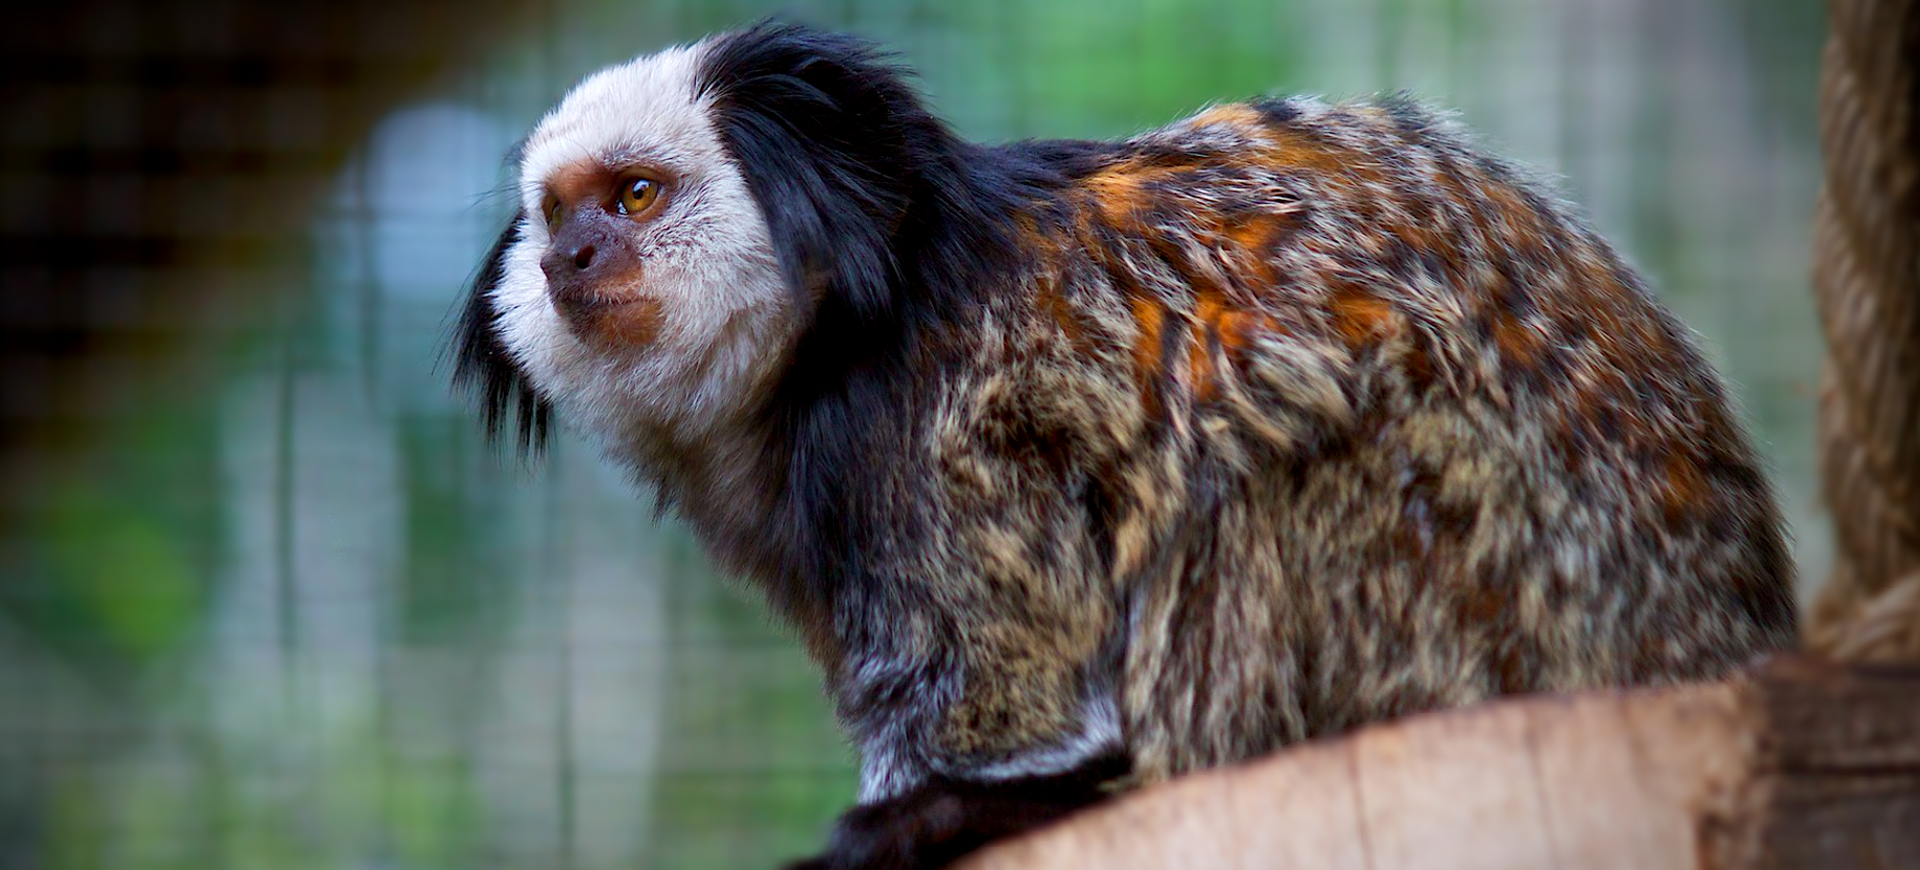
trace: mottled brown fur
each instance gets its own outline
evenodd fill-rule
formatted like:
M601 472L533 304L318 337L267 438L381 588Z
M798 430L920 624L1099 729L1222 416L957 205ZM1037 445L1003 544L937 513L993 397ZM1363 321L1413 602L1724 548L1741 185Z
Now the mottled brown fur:
M822 867L909 867L1095 799L1113 777L1144 784L1381 719L1519 692L1647 685L1717 676L1795 638L1788 560L1771 491L1710 366L1628 266L1563 204L1430 111L1398 97L1330 106L1307 98L1224 105L1123 142L962 143L926 111L897 71L859 40L769 24L595 77L537 132L522 187L531 204L565 191L578 206L549 239L529 220L501 237L463 318L463 372L482 382L494 426L517 394L523 438L541 432L549 408L578 420L692 527L723 567L746 576L803 635L862 760L861 808L847 816ZM595 186L655 157L667 207L638 221L606 217ZM1029 815L1008 810L1021 794L1048 795Z
M1769 492L1707 364L1607 246L1512 170L1472 152L1449 127L1404 102L1327 107L1301 101L1270 115L1245 105L1221 106L1126 144L1069 194L1075 217L1021 257L1036 264L950 341L972 361L951 383L902 469L937 468L933 557L909 570L952 623L964 682L932 738L947 757L993 757L1061 737L1102 649L1123 650L1116 690L1136 780L1151 781L1374 720L1516 692L1656 683L1713 676L1792 638L1784 550ZM1113 529L1106 553L1089 544L1088 526L1105 520Z

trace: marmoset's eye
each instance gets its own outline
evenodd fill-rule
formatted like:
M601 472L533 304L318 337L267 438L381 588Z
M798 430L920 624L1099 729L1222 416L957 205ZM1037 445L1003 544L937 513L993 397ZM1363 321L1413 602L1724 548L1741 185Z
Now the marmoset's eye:
M659 181L645 175L633 174L625 177L618 183L615 207L619 214L637 220L646 217L650 209L658 202L661 185Z

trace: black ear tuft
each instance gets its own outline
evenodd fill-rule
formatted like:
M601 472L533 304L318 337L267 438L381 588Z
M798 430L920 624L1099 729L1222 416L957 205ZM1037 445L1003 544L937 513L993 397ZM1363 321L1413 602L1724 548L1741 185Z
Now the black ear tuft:
M517 238L517 218L500 234L472 283L459 321L453 382L456 388L477 392L481 398L484 429L490 441L496 442L505 430L510 408L514 419L515 446L522 455L537 456L543 451L549 438L552 409L508 351L496 329L497 314L492 305L491 293L503 279L506 254Z
M892 246L926 164L948 158L956 141L926 109L906 79L909 74L877 47L858 38L786 24L766 23L717 38L702 59L698 93L713 96L720 136L743 172L766 218L786 279L804 304L811 291L822 286L863 319L883 316L890 310L901 267Z

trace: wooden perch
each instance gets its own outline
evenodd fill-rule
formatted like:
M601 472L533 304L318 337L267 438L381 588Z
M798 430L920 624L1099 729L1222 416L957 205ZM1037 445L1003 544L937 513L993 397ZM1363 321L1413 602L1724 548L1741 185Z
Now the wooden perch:
M1800 658L1779 658L1738 680L1658 690L1522 698L1413 718L1298 747L1244 765L1209 771L1123 797L1042 831L992 847L960 865L967 870L1066 870L1070 868L1314 868L1318 870L1438 870L1442 868L1633 868L1637 870L1743 870L1747 868L1920 868L1920 666L1848 667Z

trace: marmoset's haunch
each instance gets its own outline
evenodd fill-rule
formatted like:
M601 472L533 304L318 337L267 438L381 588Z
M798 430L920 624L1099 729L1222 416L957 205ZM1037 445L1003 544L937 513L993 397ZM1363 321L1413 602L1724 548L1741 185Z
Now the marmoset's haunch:
M930 112L902 69L870 42L769 22L656 53L586 77L541 121L517 153L518 211L478 273L460 327L458 378L479 390L488 427L537 450L555 419L582 434L689 526L719 566L750 581L804 640L862 763L860 798L811 867L928 867L1113 793L1379 720L1516 693L1650 685L1718 677L1795 638L1791 569L1775 498L1718 376L1639 275L1546 185L1485 150L1449 118L1400 95L1343 103L1280 97L1225 104L1123 141L964 142Z

